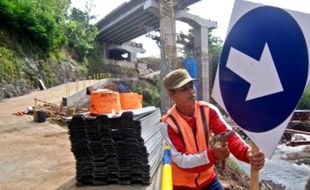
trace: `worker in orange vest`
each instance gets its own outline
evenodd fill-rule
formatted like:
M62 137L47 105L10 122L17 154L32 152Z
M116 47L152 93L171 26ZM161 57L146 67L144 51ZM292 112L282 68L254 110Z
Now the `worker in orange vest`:
M162 118L163 123L164 121L168 125L161 128L161 132L171 149L172 165L173 185L174 189L193 189L216 190L224 190L214 170L215 163L218 161L223 161L229 156L230 152L238 159L250 164L255 169L260 170L264 165L265 155L260 151L257 153L253 154L250 147L236 134L229 136L225 144L217 144L211 145L211 134L218 135L231 130L231 128L224 120L218 109L212 104L202 101L196 101L196 94L193 82L194 80L185 69L176 69L169 73L164 77L163 82L169 96L175 104Z

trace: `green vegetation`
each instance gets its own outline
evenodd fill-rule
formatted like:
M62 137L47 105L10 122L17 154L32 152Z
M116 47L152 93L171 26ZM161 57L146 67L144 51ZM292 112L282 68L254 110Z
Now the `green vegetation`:
M11 50L4 47L0 47L0 77L0 82L9 82L18 77L19 73L19 69L18 64L15 64L14 57L14 51ZM3 80L6 79L6 81Z
M214 36L210 33L208 34L209 54L209 61L211 65L211 69L210 67L211 72L211 76L210 81L212 86L214 79L217 67L219 62L220 56L222 49L222 42L220 38ZM183 58L190 57L194 57L195 52L193 51L195 50L194 45L194 30L190 29L186 35L185 34L181 32L177 37L177 43L181 45L183 47L179 48L180 53L183 55Z
M37 46L43 56L58 52L59 50L67 45L75 49L81 59L88 54L90 50L94 49L94 43L97 32L96 27L90 24L90 20L95 18L89 15L90 10L84 12L74 7L70 13L69 9L70 5L70 0L35 0L31 1L27 0L18 0L14 1L8 0L0 0L0 15L1 27L5 27L7 30L18 31L18 38L29 40L29 42Z
M305 109L309 110L310 108L310 86L308 85L304 92L303 97L302 95L301 101L300 101L298 106L297 109Z
M149 101L148 103L149 104L144 106L153 106L160 107L160 78L158 77L155 78L151 79L148 79L148 82L151 84L147 90L146 92L145 90L144 96L147 96Z
M210 86L213 86L213 84L215 77L216 70L220 61L221 52L223 47L222 46L222 41L220 38L213 36L210 33L209 35L209 58L210 56L209 61L211 65L211 77L210 82L211 82Z
M193 29L189 29L188 32L188 34L185 34L181 31L176 37L176 42L182 46L179 48L178 49L181 54L185 57L193 57L195 52L194 51L194 32L193 34L194 30Z
M146 82L148 83L133 83L131 88L133 92L144 95L143 96L143 107L150 106L160 107L160 78L158 77L157 77L150 79L146 79Z
M190 29L186 35L182 32L178 35L177 36L177 43L181 45L183 47L179 48L180 53L182 54L184 58L187 57L193 57L195 53L194 50L195 50L194 45L194 30L192 29ZM217 67L217 65L219 61L220 55L222 48L222 42L220 39L220 38L214 36L210 33L208 34L209 54L209 62L211 63L212 67Z
M95 17L89 15L91 6L84 12L74 8L70 10L70 0L17 0L13 1L9 0L0 0L0 83L9 84L19 81L27 84L34 88L38 87L37 79L43 79L47 88L67 81L68 75L76 75L80 78L87 78L84 76L90 76L96 73L104 71L100 53L95 46L95 38L97 34L97 28L89 22ZM62 71L66 67L67 74Z
M65 26L63 11L68 4L68 0L40 0L35 1L21 0L12 1L8 0L0 0L0 16L1 24L5 25L11 29L17 31L19 31L20 37L29 39L37 44L41 48L44 53L55 51L61 47L66 43L66 37L64 34L63 26Z
M97 34L97 28L89 23L92 17L90 17L88 12L84 12L78 9L74 8L73 7L71 15L68 17L69 19L66 30L66 34L68 38L68 45L73 48L74 48L80 59L81 60L93 50L95 49L95 45L94 41Z

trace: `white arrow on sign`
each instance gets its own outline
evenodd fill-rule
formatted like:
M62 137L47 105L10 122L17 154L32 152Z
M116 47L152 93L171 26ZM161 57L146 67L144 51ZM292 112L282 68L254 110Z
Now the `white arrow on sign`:
M284 91L275 66L267 43L266 43L259 61L247 55L232 47L231 47L226 67L238 75L249 83L250 83L250 87L246 99L246 101L265 96Z

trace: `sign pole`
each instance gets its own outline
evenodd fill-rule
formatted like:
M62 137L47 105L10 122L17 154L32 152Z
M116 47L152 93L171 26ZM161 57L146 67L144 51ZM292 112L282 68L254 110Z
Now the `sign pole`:
M259 190L259 185L258 181L259 179L259 171L255 169L251 166L251 170L250 183L250 190ZM259 151L258 147L257 146L253 141L252 144L252 154L258 153Z

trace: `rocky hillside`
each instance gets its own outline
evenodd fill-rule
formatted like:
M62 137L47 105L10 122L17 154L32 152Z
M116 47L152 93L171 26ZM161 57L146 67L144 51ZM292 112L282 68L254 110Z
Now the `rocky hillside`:
M26 94L33 90L40 89L40 85L39 81L41 80L47 88L69 81L74 81L78 79L83 75L81 71L72 60L68 57L65 59L54 63L50 63L46 60L37 60L29 57L25 55L26 56L20 57L14 57L11 63L17 62L19 63L18 70L14 71L14 75L10 75L10 72L7 77L2 75L0 82L0 100L2 99L9 98ZM0 62L9 61L0 53Z
M57 53L42 56L44 55L37 53L38 48L33 45L28 41L17 36L14 31L10 31L0 26L0 96L0 101L6 98L9 98L26 94L34 90L40 90L42 86L39 81L43 83L46 88L49 88L63 83L85 79L96 78L99 73L109 73L120 74L124 73L128 76L138 76L138 72L134 69L125 68L115 65L106 65L97 54L87 57L82 60L77 56L73 49L67 47L62 49Z

